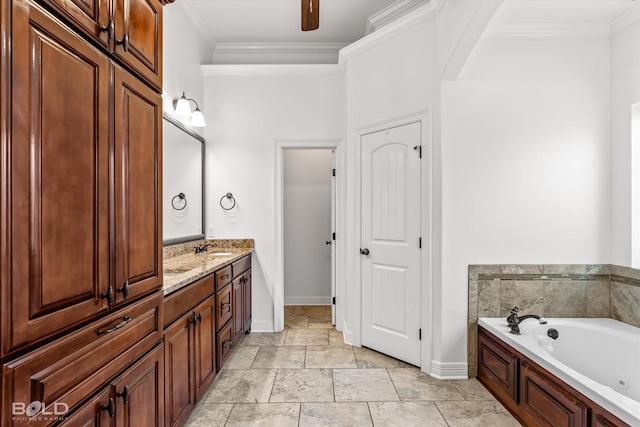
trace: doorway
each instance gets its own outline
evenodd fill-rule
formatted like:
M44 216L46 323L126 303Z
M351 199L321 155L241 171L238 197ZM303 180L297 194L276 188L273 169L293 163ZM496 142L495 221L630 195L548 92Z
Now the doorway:
M283 154L283 198L284 306L300 305L331 306L333 294L332 285L334 281L332 276L333 252L332 247L333 219L333 167L334 149L284 149Z

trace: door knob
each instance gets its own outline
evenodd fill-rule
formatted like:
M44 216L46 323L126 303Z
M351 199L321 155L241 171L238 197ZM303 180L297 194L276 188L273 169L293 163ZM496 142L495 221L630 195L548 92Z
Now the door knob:
M325 244L327 245L331 245L331 241L326 241Z
M361 254L366 256L369 255L370 252L369 251L367 248L363 248L365 249L360 249L360 252Z

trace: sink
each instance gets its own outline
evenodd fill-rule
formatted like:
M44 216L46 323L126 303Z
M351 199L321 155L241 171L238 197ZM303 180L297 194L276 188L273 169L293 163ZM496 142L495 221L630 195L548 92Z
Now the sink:
M233 252L213 252L209 254L212 256L226 256L233 255Z

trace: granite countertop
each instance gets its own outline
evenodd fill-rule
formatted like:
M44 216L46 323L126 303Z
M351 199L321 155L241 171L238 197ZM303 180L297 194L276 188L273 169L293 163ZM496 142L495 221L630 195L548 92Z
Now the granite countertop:
M164 277L163 286L165 296L182 288L197 280L222 268L253 252L253 247L221 247L216 244L216 247L210 248L205 252L198 254L191 252L168 257L163 259L163 273Z

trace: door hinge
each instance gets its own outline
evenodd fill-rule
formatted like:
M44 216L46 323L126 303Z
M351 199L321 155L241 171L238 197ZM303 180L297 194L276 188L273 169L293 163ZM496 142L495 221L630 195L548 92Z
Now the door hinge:
M336 175L336 170L334 167L332 170L332 176L335 177Z
M422 158L422 145L419 145L414 147L414 150L417 150L419 153L419 158Z
M419 332L419 340L423 339L422 338L422 331L420 327Z
M421 250L422 246L422 239L420 236L419 241L419 247Z
M336 234L334 231L332 234L332 240L334 240L335 242L336 238Z
M336 303L336 297L333 297L332 300L332 304L335 305Z

